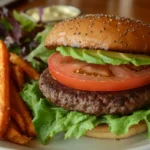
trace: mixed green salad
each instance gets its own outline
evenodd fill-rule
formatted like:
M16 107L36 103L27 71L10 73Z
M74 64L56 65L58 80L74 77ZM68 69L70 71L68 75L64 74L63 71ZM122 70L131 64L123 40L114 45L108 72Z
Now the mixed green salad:
M150 110L148 109L137 111L130 115L124 117L117 115L106 115L99 117L89 115L74 111L68 111L58 107L50 103L44 97L40 91L38 85L38 81L30 81L29 83L25 84L24 88L20 94L23 99L33 113L33 124L34 124L38 139L44 144L46 144L48 140L52 138L57 134L64 132L65 139L70 138L78 138L84 135L86 131L91 129L98 125L98 124L102 124L106 123L109 127L111 132L117 134L115 135L120 135L128 132L129 129L132 125L137 124L142 120L146 122L148 129L148 136L150 139ZM1 9L0 12L0 38L5 41L10 51L15 53L19 55L25 59L37 70L41 73L47 66L47 60L50 55L57 50L47 50L44 46L44 41L47 34L51 29L53 27L49 25L44 25L40 22L36 24L28 18L22 14L15 11L14 10L13 15L10 15L8 11ZM68 49L58 48L57 51L60 51L63 55L68 55ZM82 54L74 54L73 49L70 55L84 59ZM131 58L126 56L121 56L126 58L125 62L132 62ZM88 54L88 58L89 56L91 61L92 59L92 54ZM106 57L108 58L104 60L110 61L110 57ZM149 58L145 58L149 63ZM111 58L111 61L115 59L117 58ZM83 52L87 56L86 51ZM102 52L99 54L103 54L103 50ZM98 60L93 60L94 61Z

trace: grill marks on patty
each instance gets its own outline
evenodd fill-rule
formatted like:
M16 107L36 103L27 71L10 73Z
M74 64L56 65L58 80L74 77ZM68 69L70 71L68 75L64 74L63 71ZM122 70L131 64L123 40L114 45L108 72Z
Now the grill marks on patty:
M98 116L106 114L118 114L123 115L131 113L136 110L140 109L150 104L150 87L149 85L135 89L123 91L113 92L97 92L83 91L70 88L63 85L57 81L52 78L47 68L41 75L39 82L39 86L43 94L48 100L52 102L56 105L64 108L64 109L77 111L89 114Z

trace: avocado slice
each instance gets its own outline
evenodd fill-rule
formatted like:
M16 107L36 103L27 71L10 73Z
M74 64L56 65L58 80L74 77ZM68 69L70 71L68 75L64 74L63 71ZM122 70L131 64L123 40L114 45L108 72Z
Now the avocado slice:
M70 56L76 59L87 62L87 63L98 64L110 64L114 65L127 64L132 64L136 66L143 65L150 65L150 56L139 54L124 53L116 52L101 50L90 50L77 48L67 47L61 46L56 48L56 51L58 51L64 56Z

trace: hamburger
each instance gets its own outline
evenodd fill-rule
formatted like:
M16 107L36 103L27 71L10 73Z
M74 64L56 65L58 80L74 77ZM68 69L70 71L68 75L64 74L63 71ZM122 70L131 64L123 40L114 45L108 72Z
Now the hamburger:
M144 110L148 108L150 103L150 46L150 26L147 24L137 20L128 18L112 16L113 15L105 15L98 14L94 15L86 15L71 19L68 19L55 25L46 38L45 45L48 49L56 49L57 52L51 55L48 60L48 68L41 74L39 82L39 87L43 94L50 102L57 106L70 111L75 111L99 117L106 115L118 115L121 117L130 115L139 110ZM87 136L102 138L124 138L143 132L148 129L144 119L143 122L139 119L129 130L127 134L116 135L110 132L107 124L102 123L93 129L86 132ZM140 119L140 113L137 115ZM128 120L129 122L134 120Z

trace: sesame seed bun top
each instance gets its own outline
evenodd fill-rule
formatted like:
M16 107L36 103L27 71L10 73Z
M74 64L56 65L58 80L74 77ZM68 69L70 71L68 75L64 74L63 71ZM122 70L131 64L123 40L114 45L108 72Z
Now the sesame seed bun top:
M94 15L84 15L76 18L70 19L65 20L55 25L48 35L46 39L45 45L50 49L56 48L58 46L68 46L80 48L93 49L98 49L109 50L113 51L135 53L150 54L150 25L134 19L121 17L111 16L113 15L92 14Z

